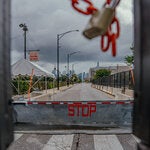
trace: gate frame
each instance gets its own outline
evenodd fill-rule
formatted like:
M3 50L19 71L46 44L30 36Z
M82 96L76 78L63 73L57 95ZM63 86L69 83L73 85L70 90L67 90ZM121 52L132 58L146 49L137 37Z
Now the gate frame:
M0 150L5 150L8 145L13 141L13 123L12 114L11 97L10 76L11 72L10 74L10 37L11 32L10 29L10 24L11 26L10 20L11 8L10 10L11 4L10 0L0 0Z
M150 60L150 41L149 43L150 35L150 20L148 19L150 16L150 1L148 0L134 0L134 50L134 61L135 67L134 71L135 77L135 87L134 96L135 100L133 122L133 133L142 140L138 146L138 150L145 149L143 150L150 149L150 101L150 96L149 92L150 86L149 82L150 80L150 66L149 68Z
M145 149L148 149L148 146L150 146L150 120L149 116L150 108L150 100L149 102L150 97L149 93L150 85L148 82L150 78L150 69L149 65L150 61L150 41L149 43L150 35L150 29L149 31L150 23L149 17L150 11L150 0L134 0L134 14L135 25L134 23L135 32L134 30L135 36L135 74L135 101L134 112L133 129L133 133L137 136L143 141L139 145L139 149L143 149L142 147L144 144ZM0 106L2 106L0 110L0 121L2 125L0 127L0 150L4 150L8 144L12 141L13 137L12 116L11 118L12 107L10 106L11 102L10 98L11 98L9 83L10 81L10 0L0 0L0 20L1 24L0 29L0 71L1 76L0 81L1 85L0 92L1 97Z

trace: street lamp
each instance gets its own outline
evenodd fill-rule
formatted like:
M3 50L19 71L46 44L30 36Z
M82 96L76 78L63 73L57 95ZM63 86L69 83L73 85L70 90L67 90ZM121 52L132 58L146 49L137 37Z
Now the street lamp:
M27 24L20 24L19 27L22 28L23 32L24 30L24 59L26 59L26 33L28 30L27 26L25 25Z
M67 34L71 32L77 32L80 30L72 30L59 34L57 34L57 88L59 91L59 48L60 48L59 44L59 40L66 34Z
M74 52L67 54L67 85L69 88L69 76L70 72L69 74L69 68L70 56L71 56L81 51L77 51L75 52Z

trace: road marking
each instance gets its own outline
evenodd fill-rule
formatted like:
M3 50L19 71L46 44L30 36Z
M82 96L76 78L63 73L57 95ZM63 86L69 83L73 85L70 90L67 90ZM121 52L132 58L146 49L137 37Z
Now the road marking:
M15 134L17 135L16 137L20 139L18 139L12 143L8 149L9 150L41 150L52 136L53 135L48 135L32 134L22 134L22 136L20 135ZM21 136L20 138L18 137Z
M134 138L131 134L126 134L120 135L122 134L118 135L117 136L117 137L121 144L124 149L125 150L136 150L137 148L137 144Z
M23 134L14 134L14 141L18 140Z
M75 135L71 134L73 135L53 135L48 142L44 147L43 150L57 150L62 149L63 150L63 149L67 150L71 150L73 140L73 136Z
M132 134L133 137L137 143L140 143L141 141L139 138Z
M94 142L95 150L123 150L123 148L120 143L118 139L115 135L94 135Z

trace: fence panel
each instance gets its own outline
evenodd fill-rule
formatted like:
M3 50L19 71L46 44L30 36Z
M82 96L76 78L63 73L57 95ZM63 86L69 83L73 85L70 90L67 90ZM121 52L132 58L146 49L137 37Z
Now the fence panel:
M134 87L133 78L131 72L132 71L124 71L126 72L121 72L114 74L113 74L109 76L102 77L96 80L93 80L92 83L96 85L111 87L118 88L122 88L122 89L124 93L126 89L131 89L132 91Z

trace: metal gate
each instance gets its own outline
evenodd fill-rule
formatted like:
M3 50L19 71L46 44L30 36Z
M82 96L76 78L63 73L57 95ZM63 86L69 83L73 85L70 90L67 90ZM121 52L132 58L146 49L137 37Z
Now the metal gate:
M9 86L10 80L10 0L0 0L0 149L3 150L12 142L13 138L13 127L12 122L13 124L12 115L11 96L11 87Z

